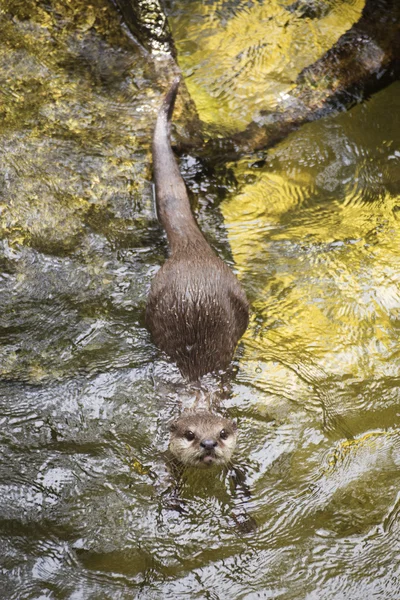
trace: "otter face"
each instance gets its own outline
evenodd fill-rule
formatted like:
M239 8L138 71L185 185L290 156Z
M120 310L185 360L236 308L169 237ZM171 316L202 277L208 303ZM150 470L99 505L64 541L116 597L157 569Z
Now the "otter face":
M171 425L171 435L169 448L174 457L185 466L193 466L203 468L208 468L212 466L220 466L229 463L236 444L237 434L236 424L227 419L209 412L203 411L184 414Z

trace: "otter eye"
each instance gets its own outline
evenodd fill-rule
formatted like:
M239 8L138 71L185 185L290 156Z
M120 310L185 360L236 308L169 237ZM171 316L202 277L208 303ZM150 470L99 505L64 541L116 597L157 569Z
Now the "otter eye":
M189 430L185 432L184 436L188 441L192 441L195 437L195 434L191 431Z
M229 434L228 434L226 430L222 429L220 433L220 438L224 440L226 440L227 439Z

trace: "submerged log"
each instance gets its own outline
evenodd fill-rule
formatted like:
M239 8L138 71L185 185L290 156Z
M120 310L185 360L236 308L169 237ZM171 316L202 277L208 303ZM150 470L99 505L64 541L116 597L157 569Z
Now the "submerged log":
M157 82L166 90L170 87L171 80L182 74L176 60L176 51L173 38L162 5L162 0L113 0L122 15L125 23L139 45L148 53L149 59L153 64ZM188 91L184 81L182 81L178 103L181 109L182 117L179 121L179 137L185 145L190 143L195 147L202 147L204 143L202 135L202 128L195 104Z
M159 0L114 0L122 15L127 26L137 41L149 52L159 52L176 58L176 52L173 40L166 17L162 8Z
M340 37L336 44L317 61L302 71L298 77L294 89L288 94L280 111L262 113L257 121L253 121L244 131L234 135L229 139L221 140L220 144L232 156L266 149L274 145L303 124L320 118L334 111L344 110L361 101L366 97L382 89L400 77L400 0L366 0L361 17L345 34Z

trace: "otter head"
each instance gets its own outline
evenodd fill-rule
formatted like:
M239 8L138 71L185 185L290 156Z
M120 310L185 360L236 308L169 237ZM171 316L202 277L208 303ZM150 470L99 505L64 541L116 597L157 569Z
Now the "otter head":
M224 465L229 463L236 444L237 434L236 424L225 418L206 411L190 412L184 414L172 423L169 449L173 456L184 465L205 468Z

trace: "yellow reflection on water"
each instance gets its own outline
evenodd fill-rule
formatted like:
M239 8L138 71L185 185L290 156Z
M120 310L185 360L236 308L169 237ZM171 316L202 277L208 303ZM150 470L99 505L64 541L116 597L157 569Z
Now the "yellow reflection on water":
M351 188L345 201L307 205L307 195L312 190L311 186L294 184L282 173L262 173L254 184L245 185L240 193L223 204L223 212L227 225L231 247L240 273L256 272L259 283L252 307L265 324L257 338L259 350L283 343L297 353L311 352L315 359L323 359L324 366L330 371L355 375L372 375L372 371L385 372L387 365L385 361L397 348L392 324L400 315L399 270L399 252L400 234L396 210L399 198L388 193L377 203L354 204L351 200ZM250 327L247 336L254 343L254 333Z
M363 0L357 0L351 3L337 3L320 19L303 19L287 10L281 0L272 0L264 3L255 2L250 5L246 2L237 2L229 11L223 2L205 3L201 1L191 2L189 6L182 5L170 19L170 24L179 53L179 63L187 79L186 83L203 121L217 127L220 133L224 129L242 129L254 116L256 110L275 108L278 100L283 100L301 70L316 60L334 44L339 37L357 21L364 5Z

